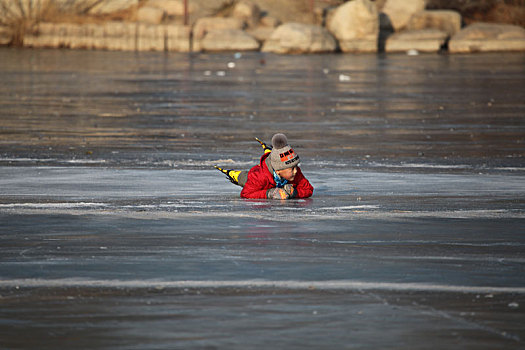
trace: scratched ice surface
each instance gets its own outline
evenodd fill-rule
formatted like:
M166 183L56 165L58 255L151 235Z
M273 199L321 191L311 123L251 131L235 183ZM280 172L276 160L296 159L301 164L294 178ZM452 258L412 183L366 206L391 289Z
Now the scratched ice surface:
M436 348L517 349L524 347L525 265L525 101L525 54L437 55L336 55L286 56L251 54L186 55L1 49L0 62L0 348L181 349L223 348L430 349ZM276 131L284 131L302 159L302 170L316 189L311 199L282 202L240 200L239 188L228 182L212 165L245 170L256 163L262 152L254 136L268 141Z

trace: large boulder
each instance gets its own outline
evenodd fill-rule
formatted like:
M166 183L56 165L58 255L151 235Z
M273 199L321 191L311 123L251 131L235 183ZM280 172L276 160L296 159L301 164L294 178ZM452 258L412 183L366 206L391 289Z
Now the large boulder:
M245 25L244 20L236 18L212 17L204 17L197 20L194 26L193 31L193 36L194 40L200 40L204 38L207 33L215 30L230 29L244 29Z
M159 24L162 22L166 15L165 11L161 9L154 7L144 6L146 7L141 7L137 12L137 21L139 22L151 24Z
M146 6L158 8L164 10L168 16L184 16L184 5L183 0L149 0L146 4ZM189 14L190 14L196 11L198 7L194 2L188 1L187 9Z
M375 4L368 0L352 0L338 7L329 18L327 24L327 28L335 37L338 41L340 47L343 52L376 52L379 32L379 22L377 9Z
M216 30L208 32L201 42L201 50L206 51L249 51L258 50L260 45L257 40L242 30L234 29L224 29L220 30Z
M246 0L242 0L236 4L233 10L232 17L244 20L249 27L255 27L259 23L261 16L261 11L259 7L255 3Z
M475 23L465 28L451 38L448 44L450 53L464 53L490 51L525 51L525 29L519 26L504 24L480 23Z
M458 12L450 10L425 10L413 15L406 26L406 30L414 30L427 29L431 28L440 30L446 33L451 37L461 30L461 16Z
M264 16L260 18L259 25L254 28L247 29L247 32L257 40L262 43L269 39L276 27L277 27L281 24L280 20L274 17L268 16Z
M424 10L426 5L425 0L387 0L382 10L382 11L388 18L392 27L395 31L399 31L405 27L408 23L413 15L420 12Z
M264 44L262 52L287 53L311 53L332 52L337 48L337 44L333 36L324 28L319 26L297 23L287 23L276 28L268 40Z
M448 34L436 29L423 29L419 30L396 33L390 36L386 41L385 52L406 52L410 50L414 50L424 52L438 52L445 42Z

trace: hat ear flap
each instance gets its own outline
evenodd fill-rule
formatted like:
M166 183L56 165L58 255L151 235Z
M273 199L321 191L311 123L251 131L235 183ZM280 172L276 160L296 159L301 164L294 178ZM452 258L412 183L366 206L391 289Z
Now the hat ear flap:
M280 149L286 146L287 144L287 138L284 134L280 133L276 134L272 137L272 145L274 149Z

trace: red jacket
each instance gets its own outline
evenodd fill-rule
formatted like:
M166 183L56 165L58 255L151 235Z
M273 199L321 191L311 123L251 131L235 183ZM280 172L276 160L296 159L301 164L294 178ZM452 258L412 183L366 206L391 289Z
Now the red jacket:
M276 187L276 183L273 177L273 172L270 172L265 160L269 157L270 153L266 153L261 157L260 164L253 167L249 170L247 181L241 192L241 198L260 199L266 199L266 190ZM305 198L310 197L313 193L313 187L302 173L298 166L294 180L290 183L297 189L297 198Z

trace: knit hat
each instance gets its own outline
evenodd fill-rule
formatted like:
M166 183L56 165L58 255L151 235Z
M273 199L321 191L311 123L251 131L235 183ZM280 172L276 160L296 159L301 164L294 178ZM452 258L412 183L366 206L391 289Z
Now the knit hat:
M286 136L281 133L277 133L272 138L272 150L270 156L271 165L274 170L282 170L296 166L299 164L299 157L289 145L288 145Z

